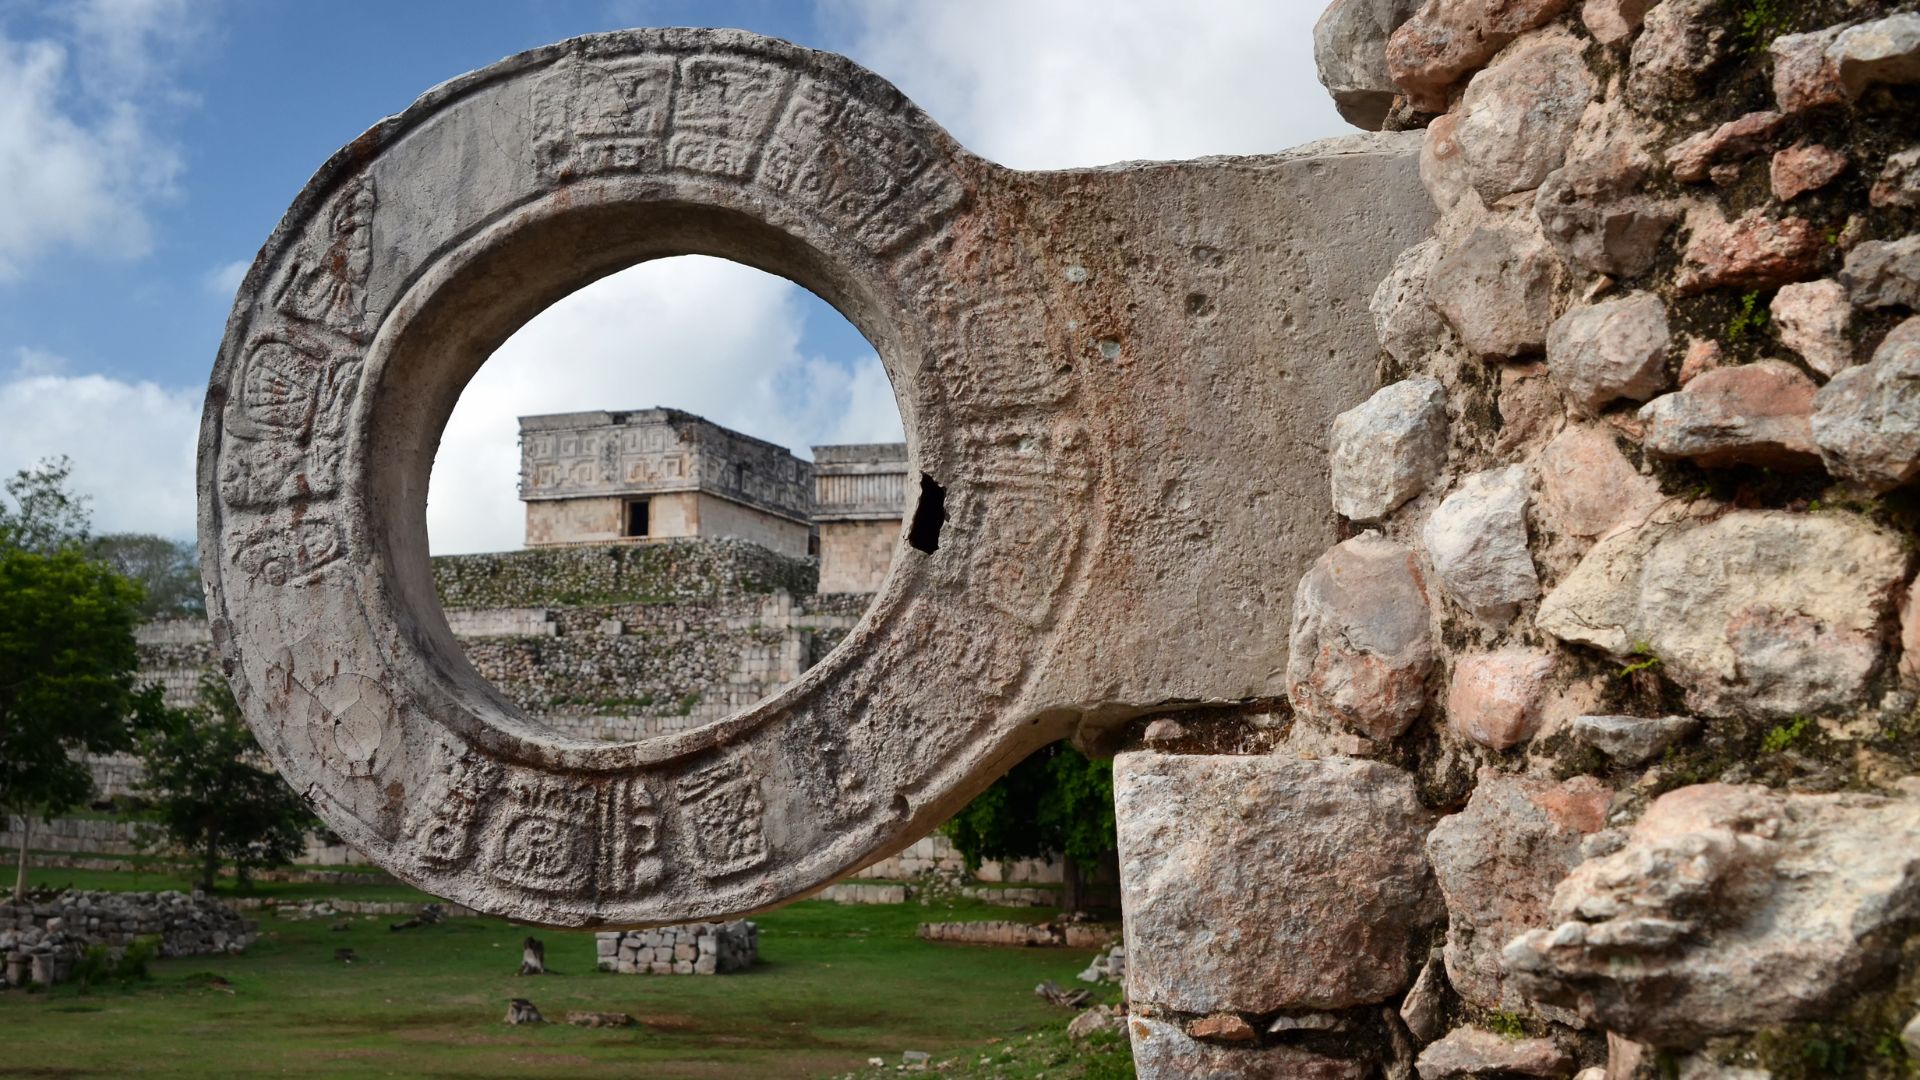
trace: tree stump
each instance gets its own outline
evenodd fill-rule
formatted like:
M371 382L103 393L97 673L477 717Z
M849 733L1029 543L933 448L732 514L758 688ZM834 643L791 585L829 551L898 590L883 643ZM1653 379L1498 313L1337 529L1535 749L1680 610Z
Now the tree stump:
M532 975L542 975L547 973L544 964L544 944L537 938L528 935L523 942L523 958L518 974L523 976Z
M511 1000L504 1022L510 1025L533 1024L545 1024L545 1019L528 999L516 998Z

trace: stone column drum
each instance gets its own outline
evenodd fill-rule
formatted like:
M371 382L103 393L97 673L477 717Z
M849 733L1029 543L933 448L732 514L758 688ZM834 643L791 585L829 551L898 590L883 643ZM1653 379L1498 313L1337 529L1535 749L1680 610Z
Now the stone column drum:
M321 168L263 248L240 290L209 388L200 442L200 533L211 620L224 669L271 759L339 834L404 880L463 905L527 922L561 926L638 926L735 917L805 894L921 836L1007 767L1050 739L1099 731L1155 707L1281 695L1292 584L1336 538L1323 449L1330 419L1374 389L1376 350L1364 302L1400 250L1425 235L1432 213L1415 177L1418 136L1363 135L1268 156L1025 174L974 157L887 84L845 60L736 31L646 30L584 37L523 54L438 86L343 149ZM585 283L644 260L687 253L721 256L794 279L837 306L878 348L906 421L912 506L892 571L867 617L836 652L776 698L700 729L637 743L603 744L558 735L516 709L474 672L448 628L429 575L424 503L436 442L463 386L494 348L535 313Z

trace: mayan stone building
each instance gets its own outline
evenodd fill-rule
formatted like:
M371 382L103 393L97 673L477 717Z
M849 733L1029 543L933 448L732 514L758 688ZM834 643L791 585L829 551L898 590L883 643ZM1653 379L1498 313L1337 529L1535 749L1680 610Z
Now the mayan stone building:
M813 446L815 494L813 516L817 529L821 593L877 593L892 562L908 497L906 447L903 443Z
M753 541L782 554L801 557L810 553L813 468L783 448L679 410L658 408L625 412L601 411L520 417L522 461L520 496L526 504L526 546L693 537L729 537Z

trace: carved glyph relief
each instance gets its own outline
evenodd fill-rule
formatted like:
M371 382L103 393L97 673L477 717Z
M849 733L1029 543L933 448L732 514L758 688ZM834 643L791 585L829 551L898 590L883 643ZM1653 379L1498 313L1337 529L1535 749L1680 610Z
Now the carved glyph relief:
M765 804L761 796L758 778L735 756L701 767L681 776L676 788L680 809L703 866L702 874L710 878L722 878L757 867L769 857L765 832Z
M1251 580L1276 558L1229 518L1273 491L1325 488L1324 460L1241 460L1274 444L1245 444L1194 401L1254 401L1259 362L1220 364L1180 351L1184 333L1130 335L1126 362L1100 351L1108 323L1142 324L1189 292L1187 236L1256 237L1261 216L1288 210L1372 152L1022 174L975 159L883 82L843 60L736 31L656 30L599 35L532 52L438 87L324 166L248 279L212 377L200 465L209 614L248 721L343 837L410 882L476 908L561 926L667 923L747 913L812 890L923 834L994 770L1073 728L1081 711L1269 695L1285 656L1252 655L1244 612L1213 626L1140 625L1188 600L1195 575ZM817 288L869 333L898 392L929 526L899 552L885 591L840 648L777 697L697 728L641 743L590 743L551 732L477 679L435 605L422 509L438 428L483 350L513 331L512 320L627 260L697 252L730 256ZM529 429L528 491L677 483L710 466L698 453L610 433L592 440ZM1246 341L1284 341L1270 296L1301 291L1280 269L1207 282L1222 310L1250 311ZM1122 465L1149 454L1208 496L1195 529L1169 527L1163 474ZM745 500L776 500L807 487L799 465L730 480ZM1318 430L1354 402L1302 375L1300 430ZM1282 543L1322 550L1332 542L1320 508L1282 521ZM1372 340L1364 303L1322 304L1348 341ZM1372 220L1397 214L1410 245L1429 218L1354 197ZM454 194L460 227L421 227ZM1412 144L1391 159L1419 195Z
M464 865L472 855L474 834L485 801L498 786L504 771L501 765L468 748L443 739L437 744L430 769L403 826L403 836L411 843L414 856L435 869L447 869Z
M363 335L367 298L367 280L371 262L373 220L376 203L373 181L364 173L344 185L327 204L313 230L301 241L272 289L272 303L283 316L357 338Z
M566 58L537 80L534 89L534 159L546 177L562 183L603 174L682 170L734 182L751 183L781 194L810 213L826 217L855 240L876 251L890 252L957 208L965 192L937 163L935 151L905 131L897 116L834 85L766 57L698 54L677 58L663 56Z

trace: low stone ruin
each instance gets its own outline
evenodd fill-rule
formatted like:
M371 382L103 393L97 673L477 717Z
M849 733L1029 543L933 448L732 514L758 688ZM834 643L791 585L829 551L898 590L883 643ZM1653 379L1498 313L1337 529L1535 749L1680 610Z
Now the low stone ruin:
M992 920L984 921L925 923L918 925L917 934L923 940L939 942L1040 947L1057 946L1076 948L1096 948L1108 946L1114 939L1114 931L1098 925L1058 922L1043 924Z
M1095 957L1088 967L1076 977L1081 981L1095 984L1112 983L1124 985L1126 974L1126 952L1123 944L1115 944L1108 950Z
M160 956L183 956L243 952L257 937L256 925L215 900L178 892L138 893L71 891L44 898L0 905L0 986L46 985L66 981L79 957L96 944L120 951L143 937L156 939Z
M752 921L737 920L721 923L698 923L644 930L604 932L595 934L599 971L623 974L648 974L711 975L745 971L757 961L758 927Z

